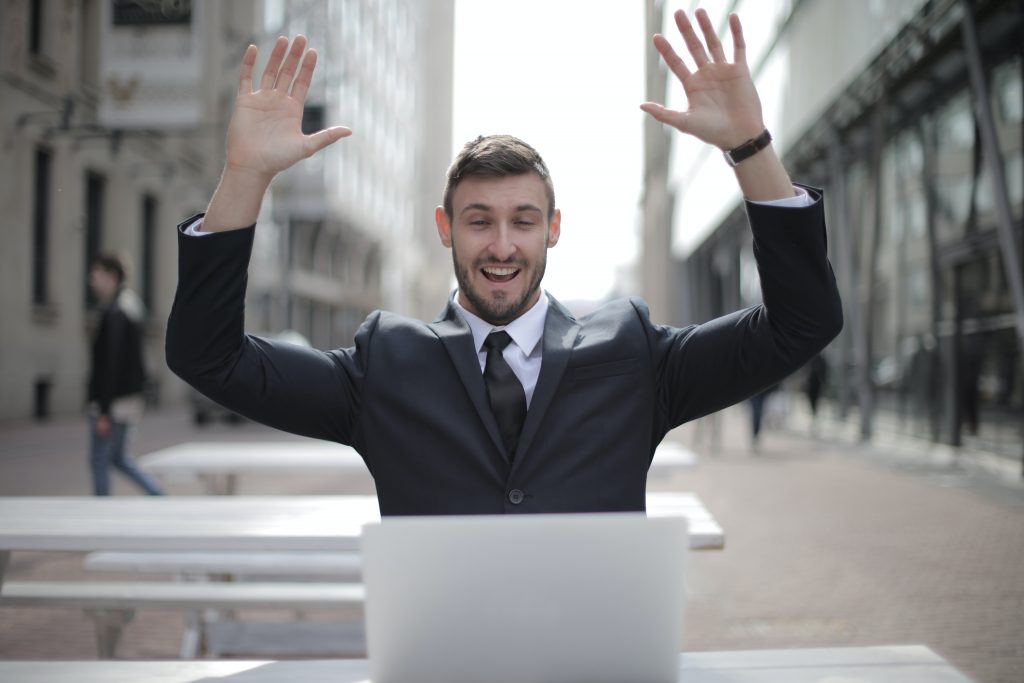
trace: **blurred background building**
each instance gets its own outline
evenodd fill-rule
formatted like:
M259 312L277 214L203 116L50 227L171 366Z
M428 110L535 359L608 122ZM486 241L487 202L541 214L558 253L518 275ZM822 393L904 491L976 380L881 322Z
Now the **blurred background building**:
M901 432L955 445L965 445L1015 458L1024 457L1024 368L1024 292L1022 288L1022 167L1024 6L1013 0L896 0L851 3L843 0L736 0L721 3L723 10L738 11L747 28L748 58L778 150L795 180L826 189L830 254L844 299L846 328L824 353L830 370L826 389L836 418L856 422L864 439L877 430ZM677 323L706 319L758 302L759 288L751 241L737 187L721 157L698 143L672 135L671 146L659 126L647 123L645 132L644 243L644 296L664 298ZM648 32L669 31L674 4L647 0ZM663 99L667 71L649 59L648 99ZM720 32L726 32L726 11L720 11Z
M0 269L0 420L76 413L83 409L88 369L88 341L94 304L87 287L88 263L97 251L112 249L127 253L134 266L129 282L148 307L147 348L154 400L179 401L186 389L162 363L164 328L176 284L176 222L204 209L222 168L225 133L233 105L241 53L250 42L261 45L261 65L275 36L304 32L323 57L309 94L305 129L347 123L357 135L281 176L265 204L250 274L248 329L273 333L290 327L321 347L346 346L368 312L379 307L432 319L450 287L449 256L437 243L432 220L450 155L453 0L406 3L395 0L145 2L137 0L11 0L0 5L0 194L5 208L4 267Z

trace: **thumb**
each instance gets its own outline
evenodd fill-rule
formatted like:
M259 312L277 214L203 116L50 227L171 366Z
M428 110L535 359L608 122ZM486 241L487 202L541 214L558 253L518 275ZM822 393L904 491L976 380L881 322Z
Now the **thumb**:
M685 113L669 109L660 104L652 102L648 102L640 105L641 109L660 122L667 124L683 132L688 132L687 121L687 116Z
M340 139L352 135L351 129L343 126L337 126L322 130L310 135L305 136L305 156L308 157L312 155Z

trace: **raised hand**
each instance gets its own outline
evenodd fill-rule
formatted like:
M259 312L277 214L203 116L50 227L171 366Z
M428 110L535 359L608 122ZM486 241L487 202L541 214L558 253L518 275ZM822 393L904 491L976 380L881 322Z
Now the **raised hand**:
M244 54L235 107L228 130L226 172L236 171L254 175L268 181L275 175L338 140L351 134L351 130L342 126L328 128L309 135L302 134L301 123L305 99L317 61L317 52L311 49L305 52L306 38L299 35L291 43L283 36L276 41L257 89L253 91L253 71L257 50L255 45L250 45Z
M732 63L728 62L722 45L705 10L697 9L696 17L704 37L704 44L699 38L685 12L679 9L673 17L696 67L692 71L663 36L657 33L652 40L665 63L681 82L687 99L688 107L686 111L671 110L658 103L645 103L640 107L656 119L724 150L731 149L760 134L764 128L760 102L746 62L745 47L740 20L734 12L729 18L734 50Z
M254 92L252 74L257 52L255 45L249 45L244 55L235 106L228 132L226 164L218 186L208 206L202 227L202 231L215 232L244 228L256 222L265 193L275 175L338 140L352 134L347 127L331 127L309 135L302 134L301 125L304 102L317 60L315 50L305 51L306 39L300 35L292 42L290 51L288 38L277 38L258 88Z

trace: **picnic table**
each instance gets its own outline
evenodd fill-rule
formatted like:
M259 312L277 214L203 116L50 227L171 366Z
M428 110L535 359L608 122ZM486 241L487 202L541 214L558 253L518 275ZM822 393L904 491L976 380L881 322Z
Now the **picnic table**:
M972 683L969 679L924 645L897 646L684 653L679 658L679 682L684 683L819 683L826 681L848 681L862 683ZM157 679L163 683L194 683L198 681L230 681L234 683L264 683L294 681L309 683L369 683L369 664L367 660L332 660L252 661L55 661L41 662L0 661L0 680L22 683L133 683Z
M163 479L181 478L202 481L206 493L212 495L233 495L237 493L240 479L243 475L276 473L307 474L369 473L361 457L352 447L324 441L309 440L280 442L187 442L140 456L137 462L144 471ZM650 468L657 471L693 467L696 463L696 455L676 442L666 441L658 446Z
M140 456L137 461L140 467L148 473L166 479L178 478L197 479L203 482L207 494L234 495L237 491L240 477L245 474L287 473L292 474L329 474L359 472L368 473L360 454L349 446L318 440L280 442L188 442Z
M0 604L43 607L68 606L86 608L95 619L101 656L112 657L125 620L125 611L134 607L173 606L190 609L203 602L222 609L295 605L300 608L358 603L363 598L351 584L337 584L335 598L326 601L316 585L225 583L217 585L164 585L154 582L3 582L6 569L13 551L120 551L161 553L162 568L172 571L176 561L181 571L197 563L196 552L215 551L220 568L234 574L253 566L253 553L272 553L274 557L261 559L287 574L301 575L310 555L334 552L340 557L358 551L363 525L381 520L376 496L258 496L138 497L88 497L0 497ZM722 548L725 540L721 529L696 496L685 493L648 493L648 514L687 517L691 549ZM187 629L182 654L198 652L203 631L198 621ZM239 552L239 567L233 567L229 552ZM145 561L135 556L130 562Z

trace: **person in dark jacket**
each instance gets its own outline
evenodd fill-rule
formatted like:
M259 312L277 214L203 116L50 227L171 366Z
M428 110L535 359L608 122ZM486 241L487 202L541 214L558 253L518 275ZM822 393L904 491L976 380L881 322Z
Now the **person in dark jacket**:
M143 356L142 327L144 308L138 297L125 286L126 261L115 253L100 253L93 259L89 275L89 285L98 300L99 318L91 350L91 368L88 387L91 429L90 448L90 466L94 495L106 496L110 494L109 471L112 465L150 495L160 495L163 491L129 458L127 446L133 430L141 418L144 405L143 393L146 376Z

